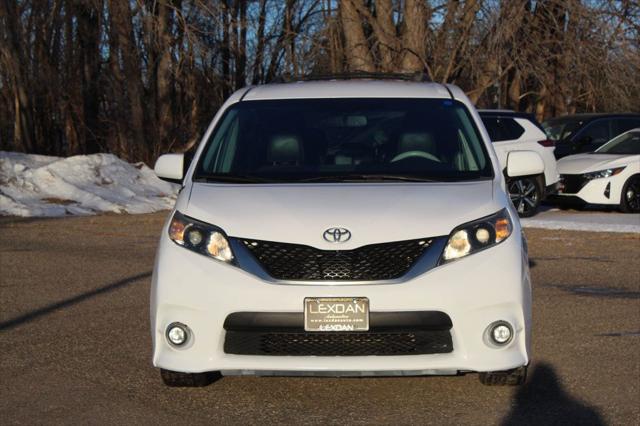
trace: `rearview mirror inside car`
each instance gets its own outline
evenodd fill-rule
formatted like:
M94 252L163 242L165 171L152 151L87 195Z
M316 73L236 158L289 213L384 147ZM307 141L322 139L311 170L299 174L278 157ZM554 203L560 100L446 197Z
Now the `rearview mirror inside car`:
M181 184L184 176L184 154L166 154L159 157L156 162L154 168L154 172L159 178L169 182Z
M544 172L544 163L539 154L533 151L513 151L508 154L507 163L507 175L510 177L527 176L540 174Z

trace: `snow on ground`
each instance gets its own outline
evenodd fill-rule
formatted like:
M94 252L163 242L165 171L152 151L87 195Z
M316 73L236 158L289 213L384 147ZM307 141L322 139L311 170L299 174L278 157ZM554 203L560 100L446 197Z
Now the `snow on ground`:
M617 232L640 233L640 214L625 214L617 212L575 211L561 211L557 209L550 209L542 211L532 218L526 218L520 219L524 228L536 228L569 230L602 232Z
M172 208L177 195L178 186L161 180L155 176L154 171L142 163L134 164L128 163L111 154L99 154L62 158L0 151L0 215L39 216L88 215L104 212L125 213L148 213Z

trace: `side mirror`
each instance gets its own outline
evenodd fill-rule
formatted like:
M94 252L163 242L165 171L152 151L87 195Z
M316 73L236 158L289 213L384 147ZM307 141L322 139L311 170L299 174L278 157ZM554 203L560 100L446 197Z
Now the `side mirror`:
M540 174L544 172L544 163L539 154L533 151L513 151L508 154L507 161L507 177L514 177Z
M154 168L154 172L159 178L172 183L182 184L184 173L184 154L166 154L159 157L156 162Z

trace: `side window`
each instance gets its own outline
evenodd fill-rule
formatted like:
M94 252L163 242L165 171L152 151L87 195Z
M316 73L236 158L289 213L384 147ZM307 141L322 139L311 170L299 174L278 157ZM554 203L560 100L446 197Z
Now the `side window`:
M235 143L237 138L238 128L238 110L232 110L224 117L219 129L214 134L214 139L211 143L211 148L207 151L201 166L204 173L210 173L214 170L219 171L221 167L224 167L224 171L228 170L231 161L235 152ZM228 146L231 140L231 150Z
M518 139L524 132L524 130L514 119L506 117L483 117L482 119L488 132L492 142L498 142Z
M605 143L610 139L610 135L609 128L610 120L601 119L587 125L587 126L580 134L577 141L584 141L583 144L594 146L599 146Z
M498 121L499 121L497 117L482 117L482 120L489 135L492 142L503 140L501 137L501 132Z
M472 125L468 114L460 108L456 108L455 112L458 119L457 128L459 147L459 152L462 156L458 155L459 159L457 163L457 170L464 171L477 171L485 168L486 164L486 158L482 149L482 144L476 136L478 135Z
M513 119L501 119L503 125L505 130L505 133L509 140L514 140L520 138L524 132L524 128Z
M619 119L615 119L613 123L613 136L616 136L629 130L636 128L640 128L640 118L637 119L633 118L621 118Z

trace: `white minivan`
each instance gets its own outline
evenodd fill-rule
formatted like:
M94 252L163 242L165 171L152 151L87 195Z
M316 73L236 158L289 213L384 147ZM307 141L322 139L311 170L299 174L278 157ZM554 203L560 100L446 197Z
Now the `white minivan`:
M455 86L404 80L401 75L384 80L360 77L263 85L239 90L219 109L187 169L182 154L161 155L154 167L158 177L182 183L178 200L162 231L154 270L151 297L153 360L167 386L204 386L221 375L318 375L341 376L391 375L453 375L479 371L483 384L523 384L530 358L531 294L527 248L517 214L505 189L505 176L478 113L463 92ZM544 167L538 155L526 150L509 152L506 173L512 177L540 174Z

